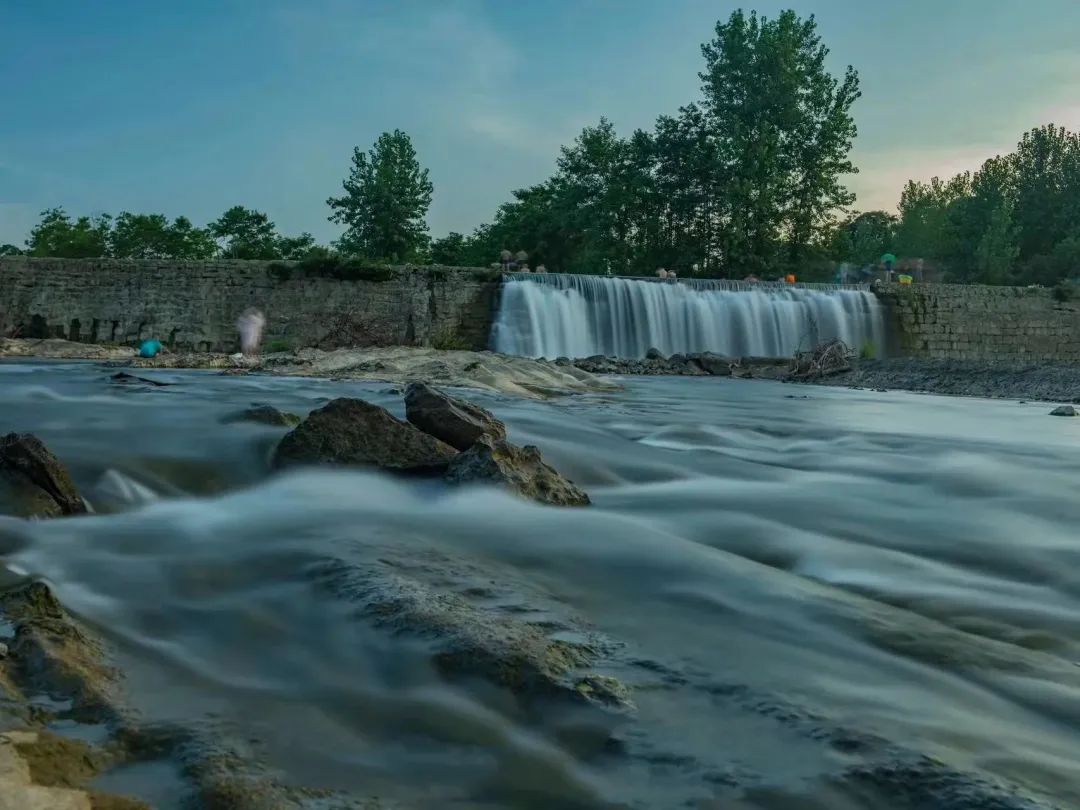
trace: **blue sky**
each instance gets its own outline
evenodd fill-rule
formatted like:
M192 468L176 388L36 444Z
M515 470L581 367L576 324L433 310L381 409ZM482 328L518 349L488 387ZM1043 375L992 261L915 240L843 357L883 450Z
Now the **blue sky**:
M986 156L1009 150L1026 128L1052 121L1080 130L1080 3L1076 0L828 0L748 3L692 0L192 0L181 2L132 0L0 0L0 241L20 244L42 208L63 204L71 213L158 211L206 223L237 202L266 211L285 234L309 230L322 242L336 237L339 228L326 221L325 198L338 192L353 145L369 146L381 131L398 127L410 133L436 187L429 219L433 235L469 230L489 217L511 190L548 177L559 146L604 114L625 134L698 97L700 48L715 23L740 5L774 15L782 6L816 14L836 72L851 62L861 73L864 95L854 111L860 132L853 158L862 171L848 183L859 194L858 208L894 208L904 181L976 167Z

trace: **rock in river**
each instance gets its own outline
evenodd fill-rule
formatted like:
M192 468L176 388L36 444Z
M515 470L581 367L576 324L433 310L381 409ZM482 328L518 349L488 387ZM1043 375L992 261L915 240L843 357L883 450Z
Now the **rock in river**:
M398 419L382 408L362 400L347 398L338 398L310 414L307 419L283 438L275 453L273 465L278 468L300 465L325 464L353 466L373 466L404 473L441 474L458 452L452 447L425 433L413 425Z
M39 439L33 435L12 433L0 438L0 514L8 514L20 517L53 517L85 513L86 507L66 469Z
M466 401L449 396L422 382L415 382L408 385L405 392L406 414L408 421L426 433L461 451L468 450L483 434L497 440L506 438L506 427L488 411Z
M584 506L590 503L588 495L544 462L538 449L532 446L521 448L501 439L493 439L485 435L480 437L472 447L452 460L445 478L452 483L491 483L498 484L523 496L543 503L560 506Z
M272 406L264 404L256 404L246 409L227 415L221 421L227 424L246 422L261 424L276 427L296 427L301 421L299 417L292 413L282 411Z
M1079 414L1078 413L1075 407L1071 405L1064 405L1056 408L1049 413L1053 416L1074 417Z

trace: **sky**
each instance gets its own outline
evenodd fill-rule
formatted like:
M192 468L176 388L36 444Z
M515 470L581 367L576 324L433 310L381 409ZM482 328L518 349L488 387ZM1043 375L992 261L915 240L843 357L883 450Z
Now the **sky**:
M185 215L201 226L236 203L266 211L285 235L309 231L322 243L337 237L340 227L327 222L326 198L339 192L354 145L367 149L383 130L408 131L436 189L428 220L433 236L471 229L490 218L512 190L550 177L560 146L605 115L624 135L699 97L700 44L739 5L772 16L785 7L816 17L836 75L851 63L860 73L863 95L853 110L860 131L852 157L860 172L847 180L860 210L895 209L904 182L976 168L989 156L1010 151L1025 130L1051 121L1080 131L1080 0L790 0L786 3L710 0L53 0L0 0L0 241L21 245L41 210L60 204L73 214L130 211Z

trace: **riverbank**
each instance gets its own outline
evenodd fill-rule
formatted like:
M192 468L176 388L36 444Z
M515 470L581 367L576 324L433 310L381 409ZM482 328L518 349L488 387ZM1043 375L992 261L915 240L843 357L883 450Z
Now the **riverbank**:
M34 340L0 339L0 358L72 359L105 360L118 367L174 369L217 369L241 374L255 372L284 376L309 377L384 382L400 385L420 381L438 385L465 387L536 399L571 393L618 391L618 384L572 365L560 365L541 360L473 351L452 351L413 347L394 347L333 350L304 349L249 358L217 353L166 353L153 358L139 358L131 348L102 346L59 340Z
M851 370L815 382L826 385L910 391L951 396L997 398L1067 403L1080 403L1080 365L941 360L897 358L888 360L856 362Z
M535 399L567 394L618 390L619 386L610 377L667 376L713 376L790 382L790 358L727 357L710 353L664 356L652 351L647 358L631 360L600 356L576 359L539 360L487 352L453 351L407 347L322 350L310 349L266 355L254 360L238 359L232 355L209 353L164 354L152 359L138 358L133 349L56 340L0 339L0 358L76 359L101 360L124 366L172 369L215 369L239 373L257 372L276 375L385 382L395 384L424 381L439 385L468 387ZM1080 365L895 358L876 361L852 360L851 369L809 382L817 385L898 390L954 396L998 398L1065 403L1080 403Z

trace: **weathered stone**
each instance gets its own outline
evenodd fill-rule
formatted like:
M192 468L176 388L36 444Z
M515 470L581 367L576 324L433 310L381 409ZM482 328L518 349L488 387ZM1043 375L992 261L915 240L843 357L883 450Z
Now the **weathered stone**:
M487 436L481 436L470 449L458 455L450 464L446 477L449 482L458 484L471 483L497 484L523 496L543 503L560 506L584 506L590 503L589 496L544 462L538 449L532 446L518 447L504 440L494 440Z
M363 268L347 268L347 272L325 274L278 261L161 261L0 257L0 334L36 339L60 337L91 344L136 344L145 338L157 338L178 353L192 351L237 352L236 318L252 305L268 314L265 351L277 351L280 347L380 345L432 346L450 336L465 349L486 349L499 285L489 270L398 267L365 272ZM157 358L149 365L165 365L167 356ZM135 352L128 348L115 356L131 357Z
M694 360L704 371L713 376L731 376L731 369L732 359L709 352L704 352L694 358Z
M311 413L301 424L283 438L274 455L274 466L280 468L291 466L323 464L350 466L373 466L402 473L437 474L444 472L457 451L409 423L398 419L382 408L362 400L340 398Z
M666 359L664 354L656 348L650 348L646 353L646 360L662 360Z
M16 434L12 433L0 438L0 513L23 517L52 517L85 513L86 507L66 469L38 438L30 434Z
M275 427L296 427L301 421L300 417L295 414L281 411L273 406L264 404L258 404L226 416L221 421L227 424L243 422L249 422L267 425Z
M1055 416L1070 417L1074 417L1078 415L1078 413L1075 407L1071 405L1064 405L1056 408L1050 412L1050 415Z
M506 439L505 426L488 411L466 401L446 395L424 383L412 383L407 386L405 393L406 414L408 421L426 433L461 451L469 449L481 435L486 435L494 439Z

